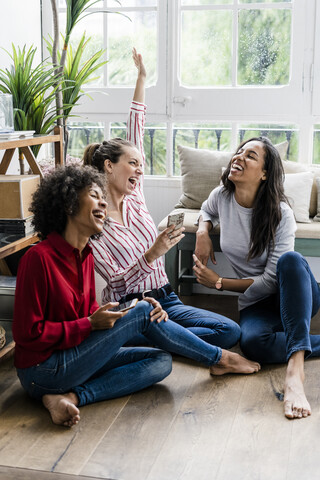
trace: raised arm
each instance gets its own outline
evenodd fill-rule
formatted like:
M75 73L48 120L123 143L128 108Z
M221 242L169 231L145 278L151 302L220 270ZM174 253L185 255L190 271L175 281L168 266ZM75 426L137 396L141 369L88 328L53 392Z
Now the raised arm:
M133 99L134 102L145 103L145 92L146 72L145 68L141 54L138 54L135 48L133 48L132 53L132 55L133 59L138 71L135 90L134 92Z

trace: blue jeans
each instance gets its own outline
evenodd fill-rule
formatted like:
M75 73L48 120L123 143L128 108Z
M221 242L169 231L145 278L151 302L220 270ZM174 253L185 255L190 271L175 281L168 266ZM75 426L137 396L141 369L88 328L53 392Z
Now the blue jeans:
M311 318L318 312L320 305L320 290L307 262L303 256L296 252L288 252L281 256L277 265L278 292L257 303L246 308L240 312L241 339L240 346L246 357L264 364L273 363L286 363L295 351L305 351L305 357L320 357L320 335L310 335L310 328Z
M158 349L142 348L121 348L125 343L136 334L143 333L152 343L156 344L161 348L192 359L209 366L218 363L222 353L220 348L207 344L187 330L171 321L158 323L150 321L151 305L142 301L126 315L115 323L113 328L106 330L94 331L78 346L62 351L56 351L50 358L38 365L23 369L16 369L22 385L31 397L40 399L46 394L59 394L73 391L79 398L79 406L129 394L147 387L161 380L171 373L172 363L171 355Z
M209 344L218 346L225 349L231 348L239 341L241 332L240 326L235 322L228 318L213 312L191 306L185 305L182 303L176 294L173 292L158 300L164 310L168 313L169 319L185 328ZM130 345L148 345L148 341L140 334L129 341Z

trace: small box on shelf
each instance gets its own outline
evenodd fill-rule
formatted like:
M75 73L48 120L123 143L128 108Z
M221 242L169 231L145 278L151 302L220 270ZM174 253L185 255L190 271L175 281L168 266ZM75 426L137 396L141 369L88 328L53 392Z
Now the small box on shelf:
M25 219L30 216L29 208L32 200L32 195L37 188L40 182L40 175L0 175L0 219Z

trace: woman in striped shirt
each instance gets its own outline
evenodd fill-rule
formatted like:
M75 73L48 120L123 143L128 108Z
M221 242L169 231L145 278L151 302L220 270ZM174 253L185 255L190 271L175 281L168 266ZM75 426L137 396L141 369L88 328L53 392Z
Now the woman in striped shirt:
M118 301L122 303L136 297L141 299L146 295L157 299L171 320L183 326L207 342L228 349L237 343L240 337L239 325L227 318L215 313L183 304L173 291L168 281L162 256L183 238L183 227L173 232L174 226L169 227L159 234L146 205L143 192L144 152L143 143L145 116L145 85L146 73L141 56L133 49L133 58L138 70L136 86L127 124L127 141L118 138L98 144L92 144L87 147L84 156L84 163L95 166L100 172L105 172L108 178L108 211L109 215L99 239L91 241L95 262L96 270L106 282L102 297L102 302Z

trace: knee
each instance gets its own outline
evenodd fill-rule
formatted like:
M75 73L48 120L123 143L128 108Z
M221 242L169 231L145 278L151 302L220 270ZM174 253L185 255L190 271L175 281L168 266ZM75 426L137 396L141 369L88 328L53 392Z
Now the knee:
M295 275L295 274L299 268L300 269L304 262L305 261L303 257L300 253L292 251L288 252L287 252L280 257L277 263L277 275L281 274L290 275Z
M222 348L226 348L228 349L232 347L238 343L240 339L241 335L241 330L240 326L236 322L232 322L232 323L226 325L225 328L225 337L226 345Z
M253 332L249 332L245 333L242 333L240 341L240 347L245 356L251 360L260 362L261 363L266 363L267 352L268 350L266 343L266 340L263 335L258 335Z
M134 308L136 314L139 314L143 316L146 316L147 319L149 319L150 315L151 310L152 312L153 307L152 305L145 301L139 301L135 307Z
M171 373L172 369L172 356L167 352L160 350L155 350L156 356L155 354L156 360L156 362L154 366L154 373L156 377L155 382L159 382L165 378Z

